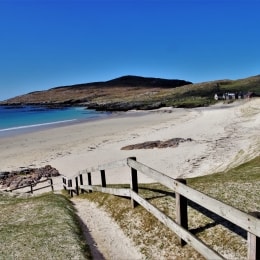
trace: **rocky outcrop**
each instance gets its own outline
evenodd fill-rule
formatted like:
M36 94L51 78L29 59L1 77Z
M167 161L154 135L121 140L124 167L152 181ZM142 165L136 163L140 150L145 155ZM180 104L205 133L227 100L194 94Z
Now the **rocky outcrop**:
M38 181L42 178L48 178L58 176L60 175L58 171L58 170L49 165L44 166L46 167L36 168L26 168L19 171L5 172L0 172L0 187L3 189L14 189L26 186L31 184L36 185Z
M176 147L180 144L179 143L187 142L191 142L193 140L190 138L185 139L183 138L175 138L165 141L149 141L142 143L131 145L126 146L121 148L121 150L128 150L141 149L145 149L162 148Z

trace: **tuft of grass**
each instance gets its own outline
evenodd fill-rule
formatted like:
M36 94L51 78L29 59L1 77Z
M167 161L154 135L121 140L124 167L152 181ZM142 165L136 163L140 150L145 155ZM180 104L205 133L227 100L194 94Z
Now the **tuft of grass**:
M0 237L1 241L0 254L0 259L92 259L88 247L85 242L73 207L70 201L63 196L51 193L47 193L43 195L31 197L19 197L4 193L0 193L0 203L1 207L0 216Z
M246 212L255 211L260 211L260 155L252 160L227 171L201 177L192 178L187 180L188 184L194 188L211 196L217 199L241 210Z

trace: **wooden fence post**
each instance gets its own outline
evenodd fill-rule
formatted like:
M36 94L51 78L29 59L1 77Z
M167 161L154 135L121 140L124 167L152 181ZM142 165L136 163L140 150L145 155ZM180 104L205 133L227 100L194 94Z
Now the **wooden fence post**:
M67 179L63 177L62 179L63 181L63 186L64 190L67 190L66 184L67 186L66 180Z
M78 197L79 193L79 188L78 181L78 177L79 176L75 177L75 181L76 189L75 187L76 191L76 194Z
M248 244L248 260L255 260L260 259L260 238L253 234L249 232L248 232L247 236ZM260 212L249 212L249 214L259 219L260 219Z
M92 183L91 172L89 172L87 173L88 177L88 185L90 185L91 187ZM91 190L87 191L90 193L93 191Z
M50 185L51 185L52 192L54 192L53 181L51 177L50 181Z
M83 185L83 175L81 174L79 175L80 179L80 185ZM81 188L81 194L85 193L84 192L83 188L82 190Z
M135 192L136 193L138 193L138 183L137 170L131 167L131 182L130 186L131 190ZM132 208L135 208L138 204L131 196L131 202ZM130 157L129 159L135 160L136 162L136 157Z
M101 170L100 173L101 171L101 181L102 187L106 187L106 183L105 170Z
M70 178L68 181L68 187L71 188L72 188L72 181ZM69 193L72 198L73 196L73 192L70 188L68 191L68 193Z
M175 193L176 203L176 222L181 226L187 230L188 230L188 223L187 204L187 198L177 193ZM181 246L183 246L187 243L185 241L180 238L179 237L179 242ZM186 183L187 183L185 179L176 179L176 181L180 182L186 185Z

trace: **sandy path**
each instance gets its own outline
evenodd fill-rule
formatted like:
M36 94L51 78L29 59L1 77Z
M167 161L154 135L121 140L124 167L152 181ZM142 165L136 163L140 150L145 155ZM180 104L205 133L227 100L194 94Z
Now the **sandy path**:
M80 217L87 242L90 247L92 254L94 260L111 259L119 260L134 259L132 260L145 259L142 255L133 244L133 243L123 232L119 227L111 218L107 213L102 210L98 208L96 204L87 200L79 199L71 199L77 211L78 216Z

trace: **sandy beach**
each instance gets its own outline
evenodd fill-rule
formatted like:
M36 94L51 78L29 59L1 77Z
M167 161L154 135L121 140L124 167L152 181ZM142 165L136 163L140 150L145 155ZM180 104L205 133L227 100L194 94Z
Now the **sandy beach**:
M60 173L68 177L76 175L80 171L106 163L134 156L141 162L174 178L199 176L225 170L260 154L260 98L256 99L237 101L230 104L219 103L211 107L188 109L167 108L146 112L140 112L132 111L115 115L110 118L78 124L49 129L31 133L26 133L13 137L0 139L1 159L0 171L16 170L22 167L39 167L49 164L58 169ZM180 143L178 147L159 149L121 150L122 147L147 141L167 140L172 138L192 138L191 142ZM127 183L128 174L121 169L117 169L107 177L107 183ZM140 175L139 182L145 182L153 181Z
M208 108L180 109L167 108L146 112L139 112L133 111L116 115L110 118L78 124L59 127L0 139L1 159L0 171L16 170L22 167L41 167L49 164L59 170L60 173L68 177L75 176L80 171L103 164L134 156L141 162L174 178L181 177L185 178L204 175L228 169L252 158L260 154L260 98L256 99L237 101L230 104L219 103ZM107 213L98 208L95 204L86 200L82 201L75 198L73 202L79 216L82 221L87 242L90 246L94 259L123 259L127 258L134 259L146 259L128 237L122 233L118 226ZM192 141L180 143L178 147L132 150L121 150L122 147L149 141L165 141L173 138L191 138ZM130 169L126 167L107 171L107 183L130 183ZM62 189L61 177L56 177L54 181L56 191ZM100 172L95 172L92 177L94 184L100 184ZM152 182L154 181L139 174L138 176L139 182Z

